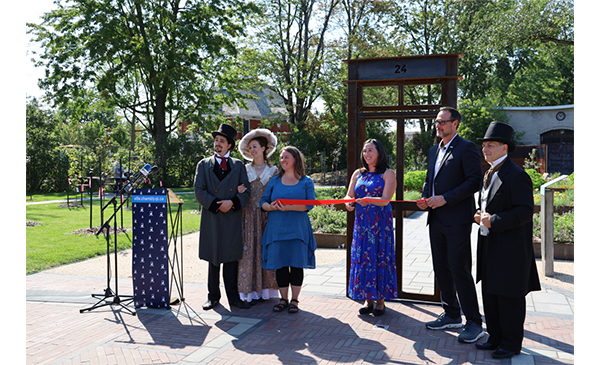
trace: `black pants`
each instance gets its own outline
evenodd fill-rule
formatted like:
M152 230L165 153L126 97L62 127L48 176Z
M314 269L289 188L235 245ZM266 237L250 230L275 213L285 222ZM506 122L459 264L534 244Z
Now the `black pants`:
M514 352L520 352L524 335L524 324L526 313L526 301L525 297L512 297L500 296L488 293L483 289L482 294L486 323L486 329L489 335L487 342L506 350Z
M466 318L480 325L482 324L475 284L471 272L472 268L471 241L470 237L472 224L449 226L444 225L432 218L429 227L429 231L434 271L441 294L442 304L447 316L451 318L458 318L461 314L461 309Z
M285 288L291 285L296 286L302 286L303 282L303 268L288 267L284 267L276 270L276 277L277 283L279 288Z
M237 304L239 297L237 286L238 266L238 261L233 261L231 262L223 263L223 276L226 293L230 305ZM208 299L213 301L220 300L221 296L220 287L220 265L214 265L211 263L208 264Z

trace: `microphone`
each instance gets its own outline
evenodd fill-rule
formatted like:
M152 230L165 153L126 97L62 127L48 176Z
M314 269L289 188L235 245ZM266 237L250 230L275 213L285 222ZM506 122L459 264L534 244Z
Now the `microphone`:
M148 174L148 175L152 174L157 173L159 169L158 166L153 166L150 170Z
M143 176L143 177L147 177L147 176L155 173L158 172L159 168L157 166L153 166L153 167L149 164L145 164L140 170L131 180L125 187L124 190L129 193L133 185Z
M148 175L150 170L151 170L151 166L148 164L144 165L140 170L140 172L145 176L147 176Z

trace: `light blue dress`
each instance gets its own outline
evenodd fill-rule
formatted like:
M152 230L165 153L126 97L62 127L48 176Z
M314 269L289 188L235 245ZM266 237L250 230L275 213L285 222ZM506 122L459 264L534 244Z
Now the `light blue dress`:
M272 270L290 266L290 267L315 269L315 255L316 243L308 215L308 211L281 211L277 210L269 212L267 223L261 240L262 246L262 267L266 270ZM311 178L307 176L302 177L296 185L289 186L283 184L280 177L276 175L268 182L260 203L261 207L265 202L270 203L277 199L290 199L315 200L314 184ZM309 211L315 206L307 206Z

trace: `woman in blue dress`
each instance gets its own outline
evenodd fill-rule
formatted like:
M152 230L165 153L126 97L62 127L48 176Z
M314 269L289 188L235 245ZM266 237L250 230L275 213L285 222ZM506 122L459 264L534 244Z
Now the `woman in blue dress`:
M298 313L298 299L303 280L303 268L314 269L316 243L308 215L308 211L312 209L313 205L284 205L277 199L288 199L315 200L314 184L311 178L305 175L304 156L296 147L286 145L281 152L278 172L269 182L266 187L260 203L261 208L270 213L262 238L262 267L266 270L276 270L276 278L281 297L280 302L272 308L274 312L281 312L287 308L289 313ZM288 299L291 286L291 300Z
M351 248L351 263L348 293L353 300L364 300L364 306L359 310L360 314L373 313L376 317L385 313L385 300L390 300L398 297L393 224L393 214L390 202L396 189L396 176L393 170L388 168L387 156L381 142L374 139L369 139L363 145L361 162L363 167L353 172L346 199L355 198L358 205L351 203L345 203L349 211L356 209L353 237Z

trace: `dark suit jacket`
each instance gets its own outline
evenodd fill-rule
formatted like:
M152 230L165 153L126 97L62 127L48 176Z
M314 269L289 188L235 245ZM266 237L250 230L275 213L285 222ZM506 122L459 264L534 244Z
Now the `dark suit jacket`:
M485 241L480 234L478 239L477 266L477 282L483 279L484 290L491 294L512 297L523 297L530 291L540 290L540 284L533 251L532 236L533 223L532 219L534 207L532 182L528 174L508 158L500 168L497 176L490 187L486 211L490 214L491 228ZM481 197L478 204L481 206Z
M475 210L475 203L474 194L480 189L482 181L481 152L473 142L464 139L457 135L452 141L437 174L434 179L436 160L440 144L434 146L429 150L427 176L424 184L422 198L431 198L434 186L435 195L443 195L446 202L444 206L429 211L428 224L431 223L432 215L435 214L443 224L447 226L472 223Z

